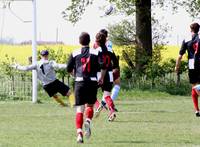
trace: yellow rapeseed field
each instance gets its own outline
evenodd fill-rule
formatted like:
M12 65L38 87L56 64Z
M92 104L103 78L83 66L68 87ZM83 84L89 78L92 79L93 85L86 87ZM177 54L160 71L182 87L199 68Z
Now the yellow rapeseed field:
M6 57L6 53L9 57L14 57L16 61L22 64L27 64L28 62L28 57L31 56L32 52L32 50L31 45L0 45L0 62L5 61ZM76 49L80 47L77 45L40 45L36 48L39 50L45 49L47 48L51 48L57 50L61 48L62 48L65 53L68 54L72 52L75 48ZM168 45L166 50L162 51L162 57L163 61L168 60L166 59L172 58L176 59L178 55L179 51L179 47L177 46L170 46ZM121 53L122 48L120 47L114 46L115 53L120 56L121 56L122 51Z
M0 45L0 62L5 61L6 57L7 54L9 58L10 57L14 57L16 61L22 64L24 64L28 63L28 56L29 58L32 54L32 46L30 45ZM65 53L71 53L73 49L76 49L80 46L64 45L39 45L37 48L38 51L43 49L47 49L49 48L57 50L61 48L62 48Z

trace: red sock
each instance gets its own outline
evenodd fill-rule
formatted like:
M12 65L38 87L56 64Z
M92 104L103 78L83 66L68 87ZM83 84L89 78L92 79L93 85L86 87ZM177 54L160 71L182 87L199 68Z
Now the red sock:
M198 95L195 89L192 89L192 98L195 110L198 111L199 111L198 102Z
M91 121L93 117L93 107L87 107L86 110L86 118L90 119Z
M106 96L105 99L106 102L108 106L111 110L114 110L114 105L113 101L110 96Z
M83 123L83 113L79 113L81 112L77 113L76 114L76 128L78 129L82 129Z
M98 98L95 103L95 108L97 109L98 108L100 104L98 100Z

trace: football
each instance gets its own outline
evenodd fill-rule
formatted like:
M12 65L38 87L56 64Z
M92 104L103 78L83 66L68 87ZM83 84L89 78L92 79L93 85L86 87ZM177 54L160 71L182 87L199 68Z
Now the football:
M113 5L109 4L111 5L106 6L105 9L105 15L109 15L112 14L112 13L114 9Z

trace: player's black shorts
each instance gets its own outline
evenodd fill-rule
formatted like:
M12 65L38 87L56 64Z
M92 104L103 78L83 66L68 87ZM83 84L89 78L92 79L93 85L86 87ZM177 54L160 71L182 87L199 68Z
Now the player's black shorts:
M85 82L81 81L82 82L75 82L75 105L77 106L87 104L94 104L96 102L97 98L97 91L98 85L96 81L86 81L88 82L84 81Z
M66 96L67 92L68 94L69 88L69 87L62 82L58 80L55 80L55 81L49 84L43 86L44 90L47 92L50 97L51 97L58 93L58 92L64 96Z
M200 83L200 70L190 69L189 70L189 80L191 84Z
M113 86L113 82L104 82L102 86L101 85L102 91L106 91L111 92Z

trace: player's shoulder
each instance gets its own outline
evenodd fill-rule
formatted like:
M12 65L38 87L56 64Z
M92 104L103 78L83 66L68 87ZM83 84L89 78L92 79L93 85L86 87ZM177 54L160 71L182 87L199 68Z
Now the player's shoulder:
M100 47L99 47L95 49L96 51L101 52L102 52L102 48Z
M114 53L113 52L112 48L107 48L108 52Z
M112 52L112 43L109 39L106 43L106 45L108 49L108 51Z
M108 48L106 45L106 50L104 49L101 48L103 47L99 47L95 50L98 50L98 52L109 52L113 53L113 52L112 48Z
M97 48L98 49L90 48L89 53L90 51L90 54L94 55L98 55L99 53L99 49Z
M112 47L112 41L108 40L107 40L106 44L108 44L106 45Z
M76 49L72 52L72 56L75 57L76 57L76 56L81 54L81 49Z
M192 39L193 38L189 35L185 36L183 40L185 43L191 41Z
M43 60L42 59L37 62L37 66L41 66L43 64Z
M47 62L51 65L52 65L56 63L56 61L55 60L51 60Z
M56 61L52 60L44 60L42 59L38 61L37 64L39 66L46 64L51 64Z

